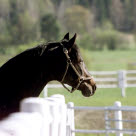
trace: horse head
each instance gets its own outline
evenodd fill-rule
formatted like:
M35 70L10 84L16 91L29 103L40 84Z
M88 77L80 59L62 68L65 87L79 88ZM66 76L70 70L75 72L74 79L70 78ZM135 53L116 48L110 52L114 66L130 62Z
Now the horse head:
M92 96L95 92L96 88L96 84L93 77L91 76L86 67L82 57L79 49L76 43L75 44L76 38L76 33L70 40L69 37L69 33L67 33L61 41L56 43L50 43L48 55L51 58L49 59L51 63L50 69L53 69L52 76L51 76L52 78L54 74L55 79L62 83L62 84L68 91L73 92L76 90L80 90L82 92L83 96L87 97ZM72 87L72 90L70 90L63 84L67 84Z

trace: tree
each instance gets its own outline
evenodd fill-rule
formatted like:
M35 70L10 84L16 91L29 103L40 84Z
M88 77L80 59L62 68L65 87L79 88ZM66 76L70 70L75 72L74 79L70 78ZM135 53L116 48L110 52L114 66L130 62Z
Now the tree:
M9 15L10 8L9 1L7 0L0 0L0 19L2 17L6 19L7 19L7 18Z
M111 20L114 25L116 29L120 30L124 30L123 29L124 26L123 26L125 19L125 12L123 6L123 2L122 4L121 0L112 0L110 8L110 16Z
M111 0L93 0L92 2L92 6L93 12L95 15L95 19L97 23L102 24L103 22L104 21L108 19L109 17L109 7L111 3Z
M78 5L74 5L76 6L72 6L72 7L67 9L65 14L64 23L67 30L71 32L83 33L84 32L90 32L93 25L93 16L89 10L88 9Z
M135 18L136 12L136 0L133 0L132 6L133 5L132 7L133 11L133 12L132 16L133 14L132 18L133 17L132 21L133 19L133 27L135 31L136 29L136 16Z
M11 40L11 36L9 34L8 25L9 17L10 9L10 5L8 0L0 0L0 46L3 46L9 44Z
M86 1L82 0L76 0L76 3L82 6L89 7L89 6L92 2L94 0L84 0Z
M41 18L40 23L41 33L41 37L48 40L57 40L59 37L60 32L60 28L58 23L55 17L51 14L46 14L48 15L45 15Z

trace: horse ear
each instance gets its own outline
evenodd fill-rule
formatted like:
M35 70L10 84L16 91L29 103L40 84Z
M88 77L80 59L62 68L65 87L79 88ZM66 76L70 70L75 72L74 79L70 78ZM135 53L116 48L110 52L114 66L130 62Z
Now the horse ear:
M68 45L69 47L67 48L72 48L72 47L74 44L77 36L75 32L75 35L69 40Z
M69 40L69 32L64 36L63 41L64 39Z

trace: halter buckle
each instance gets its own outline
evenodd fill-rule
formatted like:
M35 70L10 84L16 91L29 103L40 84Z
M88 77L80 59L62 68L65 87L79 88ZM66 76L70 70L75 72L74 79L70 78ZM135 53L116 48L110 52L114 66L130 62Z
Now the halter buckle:
M69 59L71 58L67 59L67 63L71 64L69 63L71 63L71 59Z
M63 52L66 54L68 54L68 50L65 48L63 48Z

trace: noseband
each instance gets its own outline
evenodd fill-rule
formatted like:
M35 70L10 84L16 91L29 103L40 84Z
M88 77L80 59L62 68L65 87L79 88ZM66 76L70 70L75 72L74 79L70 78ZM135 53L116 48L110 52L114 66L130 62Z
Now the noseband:
M85 81L93 79L93 77L84 77L81 75L79 73L75 67L72 63L70 58L68 54L68 50L64 47L62 43L60 43L63 48L63 51L67 59L67 63L64 75L63 76L61 81L60 81L64 88L68 90L68 91L72 93L73 92L78 89L81 83ZM78 77L78 85L77 83L76 87L72 87L72 89L71 90L67 88L65 84L63 83L65 78L68 71L69 66L71 66L74 71Z

